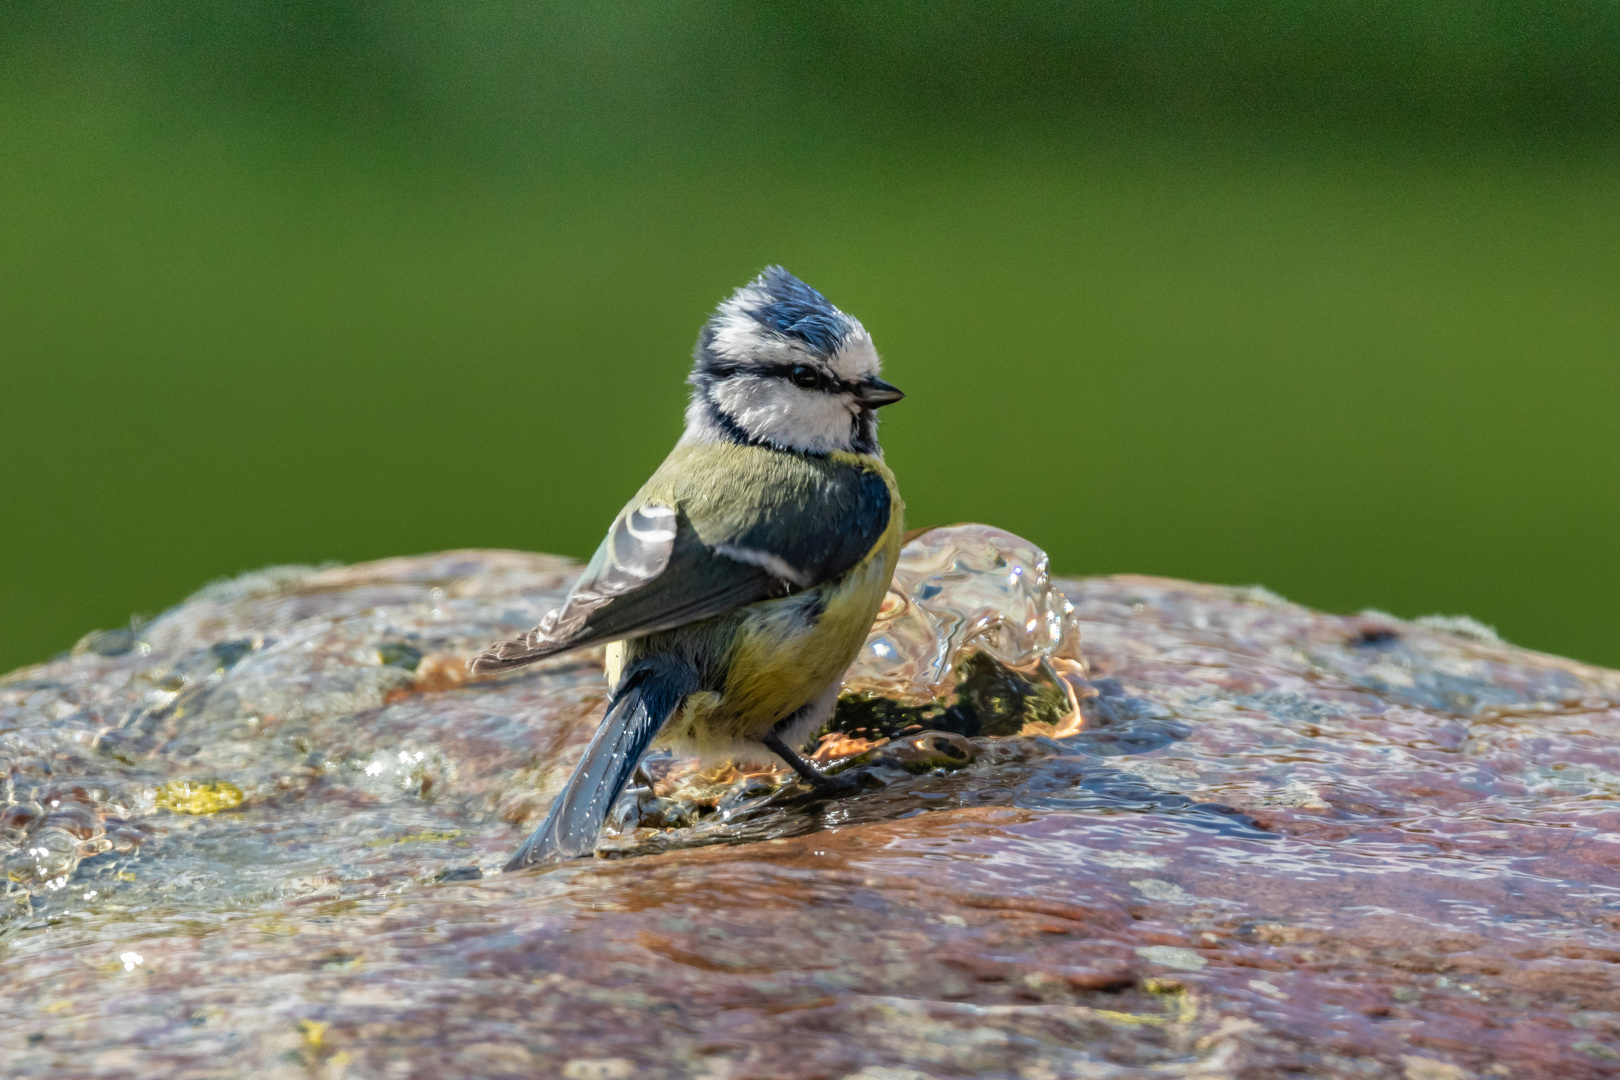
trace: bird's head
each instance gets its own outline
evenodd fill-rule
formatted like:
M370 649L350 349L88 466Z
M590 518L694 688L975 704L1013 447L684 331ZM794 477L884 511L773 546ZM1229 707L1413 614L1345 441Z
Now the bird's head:
M698 441L730 441L814 453L845 451L878 454L875 409L901 399L902 392L879 378L879 360L870 337L858 320L834 307L824 296L783 269L773 265L722 303L702 330L694 354L692 400L687 413L686 439Z

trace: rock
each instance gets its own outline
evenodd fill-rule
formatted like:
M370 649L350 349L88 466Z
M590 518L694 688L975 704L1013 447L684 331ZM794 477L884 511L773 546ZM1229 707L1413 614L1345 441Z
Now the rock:
M1470 621L1325 616L1264 592L1132 576L1054 582L1033 545L979 525L918 536L819 755L869 779L865 794L827 803L773 772L703 771L665 756L619 804L597 859L511 876L498 870L566 777L603 705L599 654L563 658L499 680L467 680L462 661L489 641L524 630L562 596L577 567L549 556L468 551L336 568L279 568L215 585L142 627L88 637L72 654L0 679L0 852L8 879L0 907L0 1076L862 1076L1611 1076L1620 1048L1620 674L1512 647Z

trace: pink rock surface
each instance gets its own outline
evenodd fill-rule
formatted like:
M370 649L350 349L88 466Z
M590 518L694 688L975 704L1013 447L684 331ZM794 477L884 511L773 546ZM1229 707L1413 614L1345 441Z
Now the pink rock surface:
M1504 645L1474 625L1318 614L1263 592L1128 576L1060 582L1078 618L1092 695L1077 735L974 739L978 758L960 771L904 776L869 794L824 806L767 806L736 831L710 825L697 846L504 876L494 870L543 811L601 710L599 657L566 659L501 682L461 682L458 661L493 639L525 628L562 595L575 568L550 556L459 551L335 569L271 571L210 588L135 633L92 636L76 653L0 680L0 846L11 882L0 920L0 1077L662 1077L914 1080L918 1077L1602 1077L1620 1074L1620 674ZM238 788L241 806L203 815L175 812L175 781Z

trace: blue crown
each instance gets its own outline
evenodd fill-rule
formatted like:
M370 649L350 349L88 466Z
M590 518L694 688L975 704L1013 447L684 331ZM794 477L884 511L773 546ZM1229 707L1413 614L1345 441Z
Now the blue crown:
M830 355L856 326L852 320L828 301L823 295L781 267L773 265L765 269L748 287L765 294L769 302L748 311L757 321L783 335L803 341L819 355Z
M732 370L739 364L746 365L756 348L768 353L771 343L789 340L803 345L818 358L828 358L862 330L860 323L834 306L820 293L778 265L769 267L721 303L702 329L695 352L696 374L719 369ZM716 340L724 338L730 343L722 348Z

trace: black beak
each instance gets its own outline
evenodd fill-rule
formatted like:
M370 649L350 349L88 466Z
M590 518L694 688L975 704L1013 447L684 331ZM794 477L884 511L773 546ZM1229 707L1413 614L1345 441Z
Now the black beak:
M864 408L875 409L901 400L905 395L899 389L877 377L872 377L855 386L853 393L855 401Z

